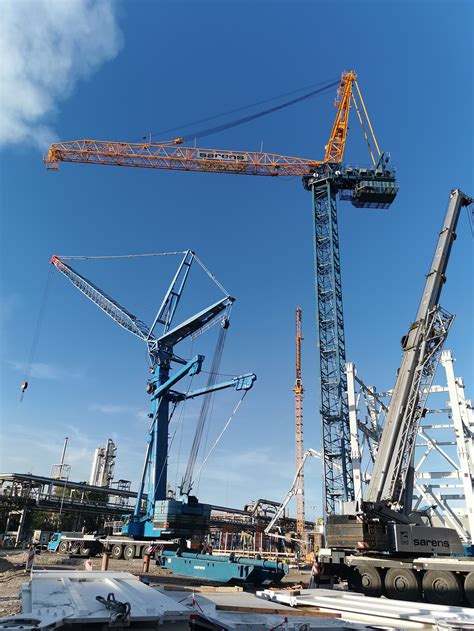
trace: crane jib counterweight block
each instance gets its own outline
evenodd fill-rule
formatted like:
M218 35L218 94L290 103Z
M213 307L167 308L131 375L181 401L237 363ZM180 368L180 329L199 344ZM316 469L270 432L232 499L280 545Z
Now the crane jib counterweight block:
M153 519L153 529L161 531L161 535L172 537L183 537L200 536L204 537L210 530L211 505L199 503L186 503L181 501L170 499L156 501Z
M278 583L288 572L288 564L277 561L272 561L242 557L228 556L217 556L185 552L162 551L157 562L161 567L170 570L172 573L190 577L198 577L225 583L232 582L252 583L258 585L265 583Z

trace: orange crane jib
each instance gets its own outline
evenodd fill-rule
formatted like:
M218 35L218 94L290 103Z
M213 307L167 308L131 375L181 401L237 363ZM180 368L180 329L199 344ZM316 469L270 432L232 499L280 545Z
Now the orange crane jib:
M258 152L195 148L157 143L130 143L90 140L80 140L52 144L45 161L47 168L57 168L60 161L134 167L238 174L268 176L302 176L312 172L321 162L301 158Z
M60 162L70 162L146 168L266 176L302 176L310 174L325 163L341 163L343 156L347 134L349 112L352 100L357 107L352 89L354 82L358 90L355 73L351 71L342 74L335 103L337 113L328 143L325 148L324 160L315 160L256 151L222 150L181 146L182 138L164 142L135 143L95 140L75 140L52 144L44 160L47 168L57 170Z

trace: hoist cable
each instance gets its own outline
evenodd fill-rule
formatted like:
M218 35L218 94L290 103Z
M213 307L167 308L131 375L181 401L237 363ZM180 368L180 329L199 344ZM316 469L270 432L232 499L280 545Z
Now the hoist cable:
M149 133L149 134L141 137L142 141L148 138L152 138L191 127L192 126L204 123L249 109L255 107L269 103L273 101L293 95L306 90L312 90L327 83L327 81L323 81L305 86L276 96L265 99L243 106L193 121L163 130Z
M57 255L57 258L63 261L70 260L105 260L128 259L152 257L160 257L181 255L186 254L191 252L191 250L185 250L183 251L157 252L153 253L141 253L118 255ZM227 297L230 295L217 278L209 269L197 255L197 254L193 252L193 258L207 275Z
M180 254L184 254L188 251L173 251L169 252L149 253L136 254L118 255L103 255L99 256L77 255L69 255L65 256L61 255L58 255L58 258L62 260L84 260L107 259L124 259L135 258L150 257L171 256Z
M469 206L467 206L467 210L470 227L472 236L474 236L474 204L469 204Z
M366 143L368 147L372 162L375 167L376 162L370 141L358 106L356 99L354 97L353 93L351 96L362 130Z
M213 397L212 393L205 395L202 403L188 462L185 473L182 480L180 493L188 495L192 487L192 481L193 473L199 450L201 443L204 427L208 418L210 405ZM225 344L228 327L222 326L219 332L213 359L206 386L208 389L214 386L217 382L219 370Z
M25 369L24 382L27 386L31 371L32 366L35 356L43 322L47 304L51 288L53 273L53 267L50 267L43 294L32 342L28 359ZM21 392L20 402L22 401L26 388Z
M191 133L185 135L180 138L181 141L186 141L195 138L200 138L214 134L246 123L265 116L288 107L302 101L323 93L333 87L339 85L339 81L334 81L326 85L301 96L290 100L283 103L261 111L230 122L219 125L214 127Z
M207 425L206 434L202 451L201 465L203 463L205 456L207 448L212 420L214 411L215 397L212 397L211 404L211 408L209 417L210 419ZM202 470L197 477L196 489L196 493L198 496L201 480Z
M201 472L207 461L219 443L222 437L239 408L248 391L249 390L245 390L242 395L236 406L231 414L224 427L211 448L197 472L195 477L199 476Z
M178 478L180 461L182 444L184 423L182 421L186 407L187 399L185 399L182 406L180 415L178 419L178 425L176 428L175 433L177 432L179 425L181 429L179 440L178 452L175 473L175 480L174 485L175 493L178 488ZM188 394L190 390L193 377L193 374L188 380L188 387L185 394ZM194 343L192 340L189 355L193 357L194 351Z

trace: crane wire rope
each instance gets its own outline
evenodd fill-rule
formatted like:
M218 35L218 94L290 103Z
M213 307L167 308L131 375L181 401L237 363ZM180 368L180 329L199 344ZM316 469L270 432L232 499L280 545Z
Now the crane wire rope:
M209 423L207 424L206 435L204 442L203 453L202 452L201 465L204 460L205 455L208 443L210 431L214 410L215 399L216 398L212 397L211 404L211 408L209 417L210 419ZM202 469L197 478L196 491L197 495L199 492L201 479Z
M158 477L154 484L154 496L158 485L162 477L164 471L167 466L169 457L169 453L174 442L174 441L179 424L177 423L173 434L169 442L167 456L163 463ZM188 394L190 390L193 380L194 376L193 374L190 378L186 394ZM178 403L176 402L170 416L169 421L170 422ZM154 419L156 421L156 414Z
M355 108L361 127L366 143L368 147L372 162L375 167L376 162L370 140L363 121L357 102L353 94L351 96L353 104ZM379 156L380 158L380 153Z
M470 204L467 208L468 218L470 226L471 231L471 235L474 236L474 205Z
M179 440L177 460L176 464L175 475L174 489L177 490L178 486L178 477L183 436L183 432L184 424L182 421L186 407L187 399L185 399L178 420L178 426L180 425L181 428ZM189 356L193 356L194 346L194 341L195 340L191 339L190 350ZM192 381L194 375L191 375L187 381ZM186 393L187 395L190 389L190 383L189 383ZM175 432L176 432L178 428L177 426Z
M179 138L180 142L184 142L193 139L202 138L228 129L233 128L252 121L288 107L302 101L323 93L339 84L339 80L327 84L322 87L308 93L267 109L249 115L217 126L186 134Z
M203 123L236 113L255 107L269 103L278 99L293 95L306 90L313 90L327 83L327 81L324 81L312 84L265 99L254 102L254 103L229 110L210 116L185 123L180 125L155 132L151 132L146 135L141 137L141 140L151 139L159 136L191 127Z
M56 255L61 260L108 260L127 259L151 257L158 257L182 255L193 251L189 250L185 250L181 251L160 252L150 253L129 254L121 255ZM214 274L209 269L197 255L194 251L194 259L207 275L227 297L230 295Z
M203 431L209 417L209 412L213 396L213 392L204 395L192 445L185 473L182 479L180 490L181 494L189 494L192 487L192 478L199 450L201 446ZM222 324L218 335L211 368L208 377L206 387L208 389L212 388L217 382L219 371L228 330L228 326L225 325L226 320L222 320Z
M203 468L211 455L215 449L218 445L223 435L227 429L234 417L248 392L248 390L244 390L243 394L232 412L230 416L210 450L206 456L199 469L196 474L195 479L199 476Z
M43 292L38 316L27 362L25 369L24 378L22 385L22 390L20 398L21 403L23 400L24 394L28 386L28 380L30 376L33 363L35 357L43 322L47 304L51 289L53 273L53 268L50 267Z
M358 85L357 81L354 81L357 91L358 95L360 99L365 116L374 141L377 152L380 157L381 154L380 149L377 140L366 108L365 103Z

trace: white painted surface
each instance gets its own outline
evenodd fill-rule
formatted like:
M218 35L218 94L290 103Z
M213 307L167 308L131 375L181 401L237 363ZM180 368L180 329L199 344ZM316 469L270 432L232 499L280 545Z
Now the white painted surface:
M303 589L296 592L281 590L265 590L257 592L257 597L270 601L287 604L293 607L302 606L314 606L326 611L338 611L347 619L367 622L373 624L383 624L400 628L433 628L440 619L452 621L453 627L458 623L474 623L474 609L460 607L437 605L426 603L366 597L362 594L321 589Z
M32 572L31 581L22 587L22 615L0 619L0 629L13 628L10 621L17 621L17 629L25 618L36 621L30 624L24 623L21 628L26 629L34 627L42 629L53 623L56 627L66 618L70 623L101 622L111 622L114 614L95 598L99 595L106 599L109 593L113 593L117 601L131 603L130 622L154 621L158 623L185 621L189 620L190 610L164 594L140 582L135 575L124 572L55 571L41 570Z

